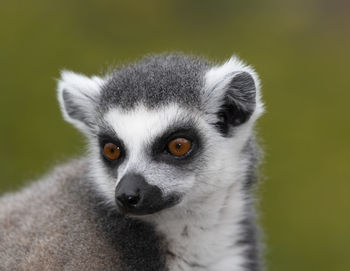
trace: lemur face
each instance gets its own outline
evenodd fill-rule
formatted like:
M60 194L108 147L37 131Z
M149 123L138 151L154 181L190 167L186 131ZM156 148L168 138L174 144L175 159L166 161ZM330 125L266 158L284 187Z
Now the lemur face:
M151 214L175 206L197 202L211 194L214 190L225 189L234 182L238 174L244 174L245 159L241 151L249 138L253 122L263 110L258 91L258 83L255 73L236 59L232 59L221 66L211 67L208 63L198 59L175 55L165 55L148 58L139 63L118 70L104 78L94 77L90 78L65 71L59 84L59 98L65 118L74 124L86 134L90 141L91 175L98 189L111 204L115 206L119 212L135 215Z
M151 109L141 104L130 110L122 110L115 108L108 110L103 117L103 124L99 130L95 152L95 157L99 154L103 171L99 174L105 174L114 186L115 198L119 210L135 214L146 214L158 211L164 208L172 206L180 202L182 198L193 186L197 175L206 163L206 155L205 147L207 143L207 139L203 132L207 130L206 123L200 118L199 114L175 104L164 105L156 109Z

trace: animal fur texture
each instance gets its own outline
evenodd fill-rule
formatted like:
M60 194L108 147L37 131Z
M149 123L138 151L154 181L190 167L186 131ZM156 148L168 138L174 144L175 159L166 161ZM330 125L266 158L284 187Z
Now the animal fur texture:
M166 54L149 56L135 63L114 70L107 75L89 77L64 70L58 82L58 97L64 118L78 128L88 138L88 152L80 158L59 166L41 179L18 192L6 194L0 198L0 270L66 270L171 271L203 270L212 271L257 271L262 269L259 235L256 223L254 190L257 178L256 172L259 161L259 150L255 142L254 124L263 111L258 77L254 70L235 57L220 65L216 65L204 59L180 54ZM169 147L172 141L180 138L175 151L182 149L185 143L190 146L184 155L175 155ZM117 150L118 158L110 158L106 149L112 143L112 156Z

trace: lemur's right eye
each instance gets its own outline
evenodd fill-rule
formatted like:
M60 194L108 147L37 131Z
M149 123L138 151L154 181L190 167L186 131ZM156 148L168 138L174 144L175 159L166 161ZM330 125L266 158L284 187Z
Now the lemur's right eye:
M103 149L105 157L109 159L110 160L117 160L119 157L121 153L120 147L112 143L106 143Z

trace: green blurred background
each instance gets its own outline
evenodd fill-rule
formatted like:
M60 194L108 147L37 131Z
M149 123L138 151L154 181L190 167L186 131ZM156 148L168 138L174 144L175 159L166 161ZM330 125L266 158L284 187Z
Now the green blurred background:
M350 139L349 113L350 85L349 67L350 59L350 2L345 0L293 1L229 1L179 0L170 1L54 0L0 0L0 193L16 189L45 172L56 163L77 155L84 149L84 140L75 129L63 121L55 97L55 88L60 69L65 68L91 75L105 70L111 65L128 62L150 52L179 51L207 56L213 60L223 61L235 53L254 66L261 76L267 112L258 125L266 155L262 170L264 181L259 191L262 224L266 234L266 255L268 268L273 271L332 270L350 270L350 169L349 165Z

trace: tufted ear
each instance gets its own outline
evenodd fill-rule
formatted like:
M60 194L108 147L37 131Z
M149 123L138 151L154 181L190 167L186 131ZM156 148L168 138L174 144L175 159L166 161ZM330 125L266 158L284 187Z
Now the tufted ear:
M65 120L71 123L86 134L96 129L95 125L96 105L97 105L103 81L100 77L94 76L90 78L84 75L75 73L70 71L61 71L61 77L58 81L58 86L57 90L59 103Z
M260 88L258 76L251 67L247 66L242 62L233 56L229 61L220 66L216 66L208 70L205 75L204 102L207 112L208 113L214 116L213 123L224 136L229 136L233 127L239 126L251 120L254 121L260 116L263 111L263 105L260 99Z

